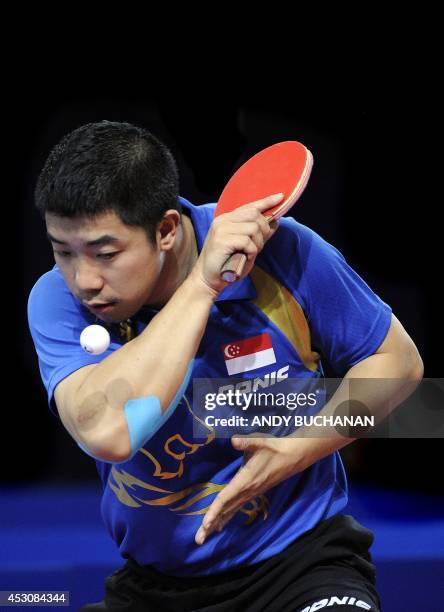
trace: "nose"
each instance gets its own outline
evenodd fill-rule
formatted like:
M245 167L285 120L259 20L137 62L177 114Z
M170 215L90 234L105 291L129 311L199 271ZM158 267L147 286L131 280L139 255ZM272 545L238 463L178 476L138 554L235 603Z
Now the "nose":
M90 293L95 294L102 289L104 282L102 276L97 268L86 261L79 261L76 267L75 274L75 281L78 291L82 295L89 295Z

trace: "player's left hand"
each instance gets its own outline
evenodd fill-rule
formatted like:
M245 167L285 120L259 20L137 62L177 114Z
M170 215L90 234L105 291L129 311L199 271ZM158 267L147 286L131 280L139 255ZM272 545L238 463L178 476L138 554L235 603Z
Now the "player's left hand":
M245 503L257 497L284 480L308 467L313 461L308 460L304 451L304 440L297 438L288 438L240 436L232 438L233 447L237 450L244 452L244 463L230 482L217 496L206 513L202 524L196 533L195 540L197 544L203 544L211 533L222 530L230 519L240 510Z

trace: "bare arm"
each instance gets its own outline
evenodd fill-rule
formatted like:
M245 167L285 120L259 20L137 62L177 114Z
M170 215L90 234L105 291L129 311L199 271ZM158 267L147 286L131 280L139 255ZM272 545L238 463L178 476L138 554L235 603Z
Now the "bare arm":
M74 438L94 455L109 461L123 461L130 453L130 441L123 407L129 399L147 396L158 396L165 411L184 378L187 367L197 351L215 295L206 288L193 276L185 281L166 305L139 336L110 355L100 363L82 368L60 383L55 389L55 399L62 422Z
M354 438L341 436L334 427L323 429L321 438L315 427L307 427L304 432L300 428L295 435L282 438L248 436L244 437L233 437L232 442L235 449L244 452L244 464L229 483L218 495L206 513L204 520L196 534L196 543L201 544L216 530L221 530L225 525L242 507L246 502L257 497L284 480L302 471L326 456L354 441ZM396 317L392 316L391 326L384 341L376 353L358 363L348 371L337 391L319 414L326 416L332 416L339 405L350 398L348 383L351 379L385 379L384 384L358 385L351 397L366 405L377 421L398 405L412 393L423 376L423 364L415 345Z
M380 422L393 410L413 393L423 376L424 368L421 357L414 343L398 319L392 314L391 325L384 341L375 353L350 368L334 395L319 414L323 416L333 416L338 405L351 399L356 400L363 404L375 418L376 423ZM302 440L301 431L296 434L305 450L303 453L307 466L354 441L353 437L342 437L334 427L324 431L322 437L315 437L316 427L306 429L306 435ZM356 379L355 383L349 385L351 379ZM373 384L371 379L377 379Z
M72 436L95 456L106 461L124 461L131 452L130 438L123 408L129 399L153 396L159 398L162 410L166 410L181 385L190 362L194 357L205 329L211 307L218 293L227 285L220 280L220 269L230 254L237 251L244 251L249 257L243 276L249 273L264 242L272 236L276 228L271 229L261 213L282 198L269 197L226 215L222 215L213 223L197 262L190 275L177 290L158 315L153 318L142 334L106 358L98 364L82 368L56 386L55 400L63 423Z

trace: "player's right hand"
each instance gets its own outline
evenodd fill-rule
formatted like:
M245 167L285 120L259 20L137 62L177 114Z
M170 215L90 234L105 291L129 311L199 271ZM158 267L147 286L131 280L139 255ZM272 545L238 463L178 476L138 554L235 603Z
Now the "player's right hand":
M267 241L272 237L277 228L277 222L269 223L262 213L283 200L283 194L275 194L254 202L244 205L229 213L222 214L214 219L207 236L199 257L192 272L193 277L199 282L203 282L213 293L217 294L229 284L221 279L221 267L233 253L242 252L247 256L247 261L244 267L241 278L243 278L249 274L254 265L255 260Z

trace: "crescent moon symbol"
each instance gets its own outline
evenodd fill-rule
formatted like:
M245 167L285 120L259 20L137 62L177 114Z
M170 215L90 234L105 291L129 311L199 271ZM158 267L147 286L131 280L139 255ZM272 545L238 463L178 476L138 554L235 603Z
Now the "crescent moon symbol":
M231 356L228 352L228 350L232 345L230 344L226 346L224 350L224 353L227 358L232 358L232 354Z

